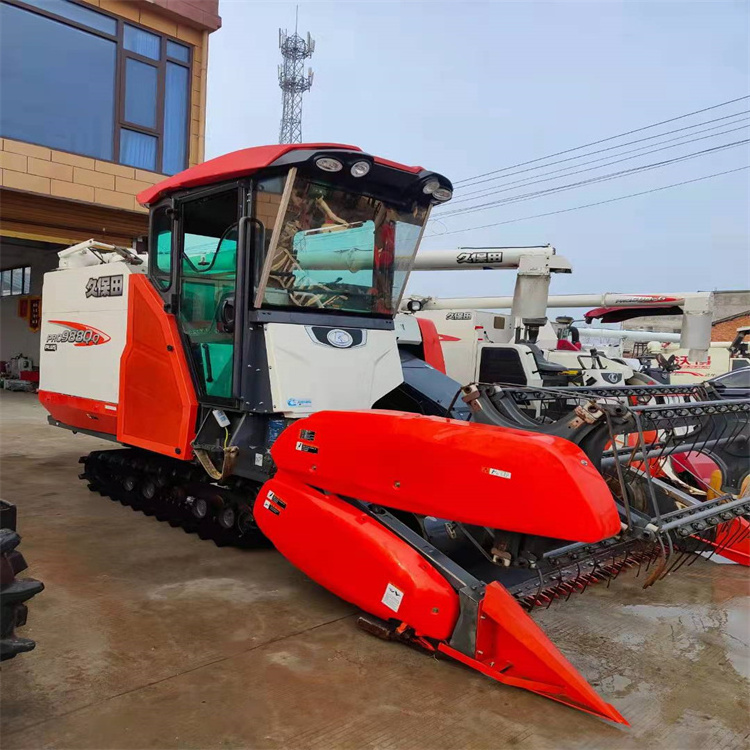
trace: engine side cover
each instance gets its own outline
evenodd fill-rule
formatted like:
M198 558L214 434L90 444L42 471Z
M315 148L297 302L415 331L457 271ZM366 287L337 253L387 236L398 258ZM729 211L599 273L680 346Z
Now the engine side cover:
M366 409L401 383L403 379L395 332L391 330L364 329L344 327L274 323L265 324L265 338L274 411L295 417L304 416L320 410L339 410Z
M293 424L282 433L270 450L280 470L322 490L405 511L494 528L573 541L593 542L614 536L620 531L620 521L614 500L602 476L576 444L561 438L513 429L405 413L375 410L363 412L320 412Z
M107 263L94 266L59 269L45 274L43 288L40 364L40 391L94 400L116 406L119 399L120 358L125 346L127 329L127 314L130 276L143 274L145 265L134 266L123 263Z

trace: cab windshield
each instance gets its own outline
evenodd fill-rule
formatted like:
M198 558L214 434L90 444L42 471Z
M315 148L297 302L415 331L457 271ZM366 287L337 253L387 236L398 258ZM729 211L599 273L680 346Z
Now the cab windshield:
M255 303L264 306L326 309L347 312L391 315L396 312L428 212L428 208L417 205L411 210L296 175L287 191L288 201L282 204L283 218L276 225Z

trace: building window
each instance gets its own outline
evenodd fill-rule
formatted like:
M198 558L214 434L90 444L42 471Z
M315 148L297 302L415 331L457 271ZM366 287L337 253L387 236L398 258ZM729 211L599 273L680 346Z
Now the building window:
M173 174L187 167L190 114L191 47L121 19L68 0L2 0L0 7L0 69L6 72L0 90L0 136L6 137L161 173Z
M9 296L16 296L27 295L30 293L31 271L31 266L24 266L0 271L0 296L4 297Z

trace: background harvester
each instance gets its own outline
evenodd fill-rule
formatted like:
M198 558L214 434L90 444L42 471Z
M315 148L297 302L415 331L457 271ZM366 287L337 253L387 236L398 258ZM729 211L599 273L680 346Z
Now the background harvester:
M547 321L547 308L591 307L605 305L626 319L636 307L641 315L663 310L683 312L681 344L695 358L704 358L710 345L713 297L711 293L656 295L610 293L591 295L549 295L551 274L572 272L571 264L550 246L518 248L463 248L456 251L432 251L419 253L414 270L475 270L518 269L513 296L462 298L408 297L401 309L435 324L447 374L460 382L499 382L516 385L540 386L642 384L651 382L625 363L605 356L599 352L587 352L559 346L558 333ZM403 346L420 347L431 331L421 331L417 323L400 315L399 339ZM489 312L493 309L510 309L510 314Z

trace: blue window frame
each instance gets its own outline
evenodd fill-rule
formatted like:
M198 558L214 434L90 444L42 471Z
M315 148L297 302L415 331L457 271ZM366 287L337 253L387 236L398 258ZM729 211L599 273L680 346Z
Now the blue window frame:
M181 44L167 40L167 55L174 60L188 64L190 60L190 52L189 48Z
M40 143L47 146L107 160L113 159L113 141L115 126L115 87L117 47L115 42L11 5L1 4L0 9L0 69L7 72L0 87L0 134L5 137Z
M164 144L163 163L164 173L171 174L180 171L187 147L187 129L184 124L188 117L189 99L189 72L187 68L169 61L166 66L166 85L164 107Z
M187 167L191 96L191 46L70 0L0 0L0 68L13 71L13 75L4 76L0 92L0 137L6 137L171 175Z

